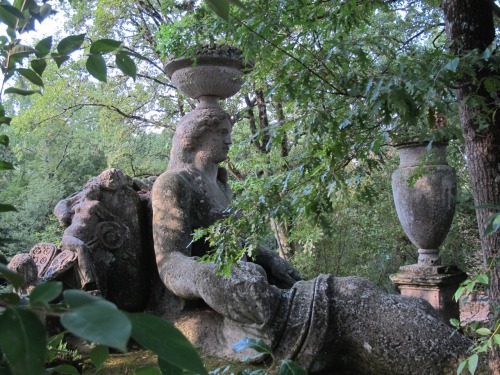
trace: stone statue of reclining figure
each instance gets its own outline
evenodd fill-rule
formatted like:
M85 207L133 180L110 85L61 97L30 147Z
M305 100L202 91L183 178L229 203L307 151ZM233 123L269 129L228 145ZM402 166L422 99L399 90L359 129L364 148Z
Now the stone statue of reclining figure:
M225 170L217 165L226 159L231 141L232 126L226 113L218 106L197 108L183 117L177 127L168 168L155 182L152 193L154 246L160 277L170 292L182 300L185 316L178 320L178 324L187 334L194 321L199 333L189 337L208 352L231 355L231 345L243 337L262 338L270 343L277 357L294 359L311 373L394 374L435 374L454 373L460 356L464 355L470 342L442 322L432 307L424 300L386 294L367 280L355 277L343 278L321 275L311 281L304 281L293 267L273 253L264 251L252 262L241 261L228 278L217 276L215 265L195 260L209 250L204 241L192 242L192 232L198 228L206 227L222 217L231 200L231 192L227 184Z

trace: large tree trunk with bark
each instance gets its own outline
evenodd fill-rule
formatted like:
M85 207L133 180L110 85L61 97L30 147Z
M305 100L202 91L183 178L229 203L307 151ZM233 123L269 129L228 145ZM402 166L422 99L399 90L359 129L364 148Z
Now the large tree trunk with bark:
M491 93L486 90L484 83L485 78L499 75L498 71L492 67L486 67L475 71L475 77L469 76L460 77L457 81L458 87L458 100L461 104L459 112L465 146L468 167L471 179L475 205L500 205L500 112L497 112L499 92ZM445 14L447 34L450 40L452 50L458 57L472 50L482 51L494 41L495 31L493 20L493 0L444 0L443 5ZM498 209L477 209L477 218L481 241L482 250L485 262L500 255L500 233L498 232L486 237L482 236L486 219ZM498 310L496 309L500 304L500 274L498 266L493 266L490 281L490 300L492 309L497 315L491 318L498 319ZM482 107L470 107L465 99L472 96L479 96L484 102ZM489 127L480 130L478 119L488 117ZM493 369L499 372L500 365L497 352L496 360L492 360Z

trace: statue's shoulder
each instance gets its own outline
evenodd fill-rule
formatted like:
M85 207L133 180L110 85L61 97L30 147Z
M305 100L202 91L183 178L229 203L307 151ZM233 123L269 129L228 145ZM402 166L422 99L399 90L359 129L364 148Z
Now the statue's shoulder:
M184 192L188 189L192 187L193 183L193 178L189 172L185 170L177 170L168 170L159 176L155 181L153 189L170 190Z

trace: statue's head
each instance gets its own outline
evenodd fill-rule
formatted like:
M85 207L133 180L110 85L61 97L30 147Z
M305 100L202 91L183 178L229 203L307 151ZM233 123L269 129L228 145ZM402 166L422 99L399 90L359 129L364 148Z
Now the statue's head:
M219 163L225 160L229 146L231 142L230 134L231 130L231 123L228 114L221 108L197 108L182 117L176 129L173 139L169 168L173 168L192 163L197 153L202 152L209 154L214 157L214 162Z

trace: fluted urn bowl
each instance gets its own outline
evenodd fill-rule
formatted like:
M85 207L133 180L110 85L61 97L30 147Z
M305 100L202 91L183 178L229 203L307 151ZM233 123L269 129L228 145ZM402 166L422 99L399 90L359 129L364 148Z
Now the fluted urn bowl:
M243 83L243 77L245 66L242 60L228 57L218 56L205 56L201 55L194 58L172 60L166 65L167 74L179 91L191 98L197 99L203 96L212 96L221 99L229 98L239 91Z
M400 158L400 167L392 174L392 185L394 200L399 220L406 234L413 244L419 248L419 264L426 265L440 265L440 260L438 248L446 237L451 226L455 210L457 184L455 170L446 163L446 144L435 144L428 153L425 145L409 144L398 147Z

